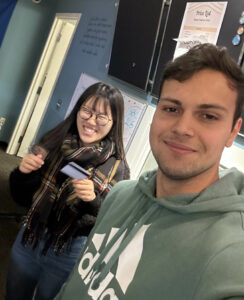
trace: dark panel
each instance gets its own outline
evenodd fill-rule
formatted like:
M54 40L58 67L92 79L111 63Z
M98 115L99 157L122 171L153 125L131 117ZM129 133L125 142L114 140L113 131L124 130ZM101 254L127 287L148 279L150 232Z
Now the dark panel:
M164 68L167 62L172 59L175 51L176 43L173 39L178 37L179 35L181 25L186 6L187 0L172 0L169 13L168 20L166 27L165 33L159 57L158 65L156 71L152 92L153 96L158 97L160 87L161 75ZM232 57L237 61L239 57L241 49L241 44L237 46L232 45L232 40L235 35L237 30L240 25L239 23L239 19L244 8L244 0L239 0L237 1L228 1L227 6L222 25L217 42L217 45L224 45L228 50ZM206 2L203 0L198 0L197 2ZM211 0L207 2L215 2L215 0Z
M146 89L150 68L155 46L155 42L163 4L163 0L155 0L151 1L147 0L120 0L114 37L112 50L108 74L113 76L144 90Z

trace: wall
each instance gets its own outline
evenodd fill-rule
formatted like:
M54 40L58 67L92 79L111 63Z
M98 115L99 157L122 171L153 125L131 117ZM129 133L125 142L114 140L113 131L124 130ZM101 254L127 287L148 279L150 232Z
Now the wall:
M244 172L244 148L242 145L235 143L229 148L225 148L221 159L221 165L226 168L230 168L233 167L237 168L241 171Z
M104 81L115 85L122 90L145 101L150 102L151 98L144 93L139 91L134 88L107 75L107 65L109 62L117 13L117 0L44 0L39 4L35 4L30 0L18 0L7 30L0 52L0 117L4 116L8 119L0 132L0 140L8 142L10 138L22 106L41 54L53 20L55 13L82 13L82 16L58 81L39 132L43 133L58 123L64 116L81 73L85 72ZM86 44L91 39L87 41L86 36L89 30L100 29L95 26L88 25L96 18L101 24L106 25L106 33L97 35L104 40L100 43L100 47L94 47L94 53L90 52ZM236 146L224 152L222 163L228 167L234 165L244 168L243 155L243 150ZM58 112L56 108L56 103L59 99L64 100L61 108ZM239 159L234 158L237 150Z
M132 87L107 76L107 68L106 66L109 62L117 13L117 5L118 1L114 0L42 0L40 4L35 4L30 0L18 0L4 38L0 52L0 117L5 117L6 121L0 132L0 141L4 141L8 143L22 107L46 40L55 15L55 13L73 13L80 12L83 14L78 27L72 44L52 97L45 117L40 130L40 135L63 119L71 97L79 78L81 72L86 72L91 75L114 85L130 94L138 97L147 101L148 97L145 93L136 90ZM102 25L107 25L106 30L106 34L98 34L98 38L105 38L100 45L104 48L96 48L96 55L84 52L89 49L83 43L87 41L85 36L91 28L90 23L95 17L102 22ZM59 111L56 110L56 103L58 99L63 99L63 105ZM93 30L99 27L93 26Z
M60 0L56 8L57 12L62 13L83 13L71 45L65 62L45 116L41 125L37 139L48 130L53 127L64 118L67 109L80 76L82 72L86 73L101 80L114 85L131 95L135 96L143 100L147 101L148 97L145 93L139 91L125 83L119 81L107 75L107 66L109 63L118 8L116 0ZM58 111L56 105L58 100L62 100L62 106Z
M6 121L0 132L0 141L8 142L10 138L22 106L32 78L39 59L53 19L56 4L56 0L44 0L39 4L35 4L30 0L18 0L9 23L0 51L0 110L0 117L6 117Z

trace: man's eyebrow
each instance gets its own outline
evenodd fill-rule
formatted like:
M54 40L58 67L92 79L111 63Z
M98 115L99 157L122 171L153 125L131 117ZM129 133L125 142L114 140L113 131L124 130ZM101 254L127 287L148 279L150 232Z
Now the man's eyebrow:
M227 110L228 109L224 107L217 104L203 104L199 105L199 108L204 109L214 109L221 110L225 112L229 111Z
M177 105L182 105L181 101L180 101L176 99L164 97L162 97L158 99L160 100L158 101L166 101L171 102Z
M202 104L198 106L200 110L201 109L215 109L220 110L226 112L228 111L227 108L217 104ZM164 97L162 97L158 100L161 101L166 101L171 102L179 106L183 105L182 104L182 102L176 99Z

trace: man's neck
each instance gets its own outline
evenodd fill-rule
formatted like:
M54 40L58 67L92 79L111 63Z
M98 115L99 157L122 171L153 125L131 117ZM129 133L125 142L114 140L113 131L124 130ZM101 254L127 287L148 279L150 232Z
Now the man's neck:
M176 180L169 178L166 176L158 169L156 183L156 196L157 198L161 198L169 196L185 194L190 194L199 193L215 182L219 179L218 172L206 172L185 180Z

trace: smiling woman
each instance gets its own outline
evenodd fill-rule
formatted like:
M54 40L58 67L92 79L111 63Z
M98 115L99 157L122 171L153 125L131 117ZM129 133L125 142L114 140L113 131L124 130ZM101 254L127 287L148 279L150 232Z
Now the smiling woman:
M10 176L10 185L13 198L19 203L30 207L25 223L19 233L12 249L7 285L7 300L53 299L72 269L86 241L88 235L96 221L96 217L102 202L114 184L121 180L129 178L129 168L126 162L123 141L124 102L120 91L106 84L100 82L91 86L82 94L69 116L56 127L42 137L38 145L34 146L31 152L23 158L18 168L13 171ZM77 164L90 173L89 177L80 179L80 177L74 179L60 172L63 167L71 162Z
M77 125L80 137L85 145L90 145L99 141L108 134L111 129L113 125L113 120L111 110L109 106L105 110L105 103L103 99L101 99L97 102L95 97L91 97L85 104L86 106L83 105L77 115Z

